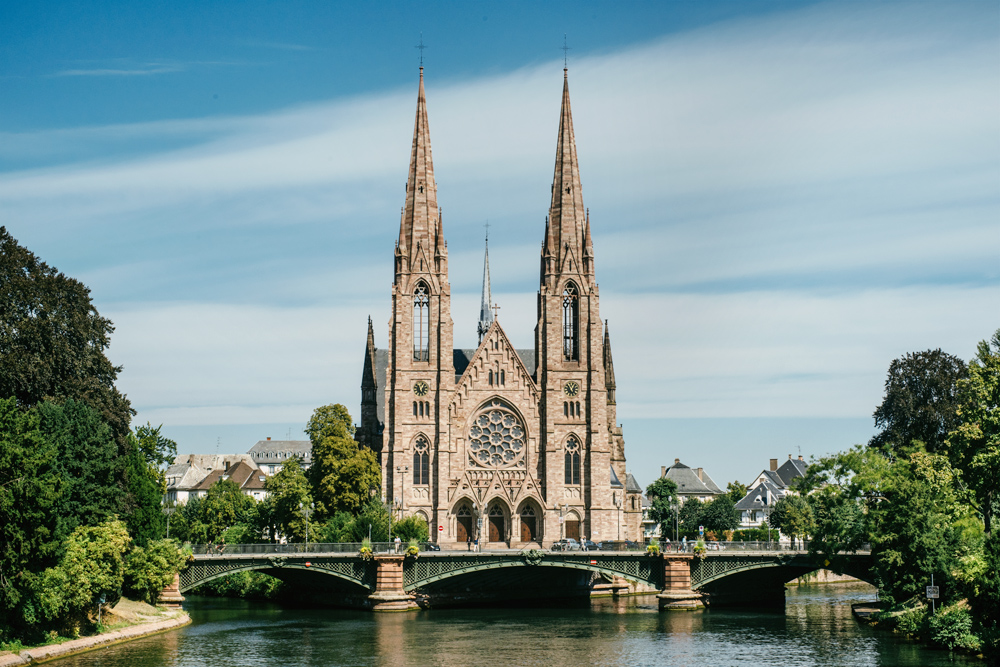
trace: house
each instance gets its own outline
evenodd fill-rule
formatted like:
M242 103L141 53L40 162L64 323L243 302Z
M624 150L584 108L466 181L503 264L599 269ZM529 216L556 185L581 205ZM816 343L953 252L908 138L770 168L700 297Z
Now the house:
M740 528L756 528L767 519L775 503L792 492L791 485L795 479L804 476L807 466L801 455L796 459L789 455L788 460L778 467L778 459L770 459L770 469L762 471L752 483L747 494L735 504L741 518Z
M164 501L169 504L184 504L191 496L200 494L193 493L207 476L214 471L220 469L225 470L242 462L253 468L257 467L250 456L245 454L221 455L205 455L187 454L176 457L172 465L168 467L165 473L167 488Z
M222 468L216 468L191 490L191 497L202 497L207 495L209 489L220 480L229 480L233 482L247 495L258 501L263 500L266 494L264 487L267 475L260 469L245 461L240 461L235 465Z
M269 437L265 440L259 441L249 450L249 454L256 466L265 471L267 475L272 475L279 471L284 462L293 457L298 457L302 463L303 469L308 469L311 464L312 444L310 440L273 440Z
M703 502L711 501L715 496L727 493L719 488L703 468L692 468L681 463L676 457L674 464L669 467L661 467L661 478L665 477L675 482L680 505L684 504L689 498L696 498Z

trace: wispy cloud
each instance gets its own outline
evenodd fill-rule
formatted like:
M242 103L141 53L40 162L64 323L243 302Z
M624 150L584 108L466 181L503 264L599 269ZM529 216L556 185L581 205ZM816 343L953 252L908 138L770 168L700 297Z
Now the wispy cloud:
M135 76L147 76L180 72L187 69L187 65L175 64L161 64L157 63L140 65L129 68L103 68L69 69L56 72L51 76L60 77L70 77Z
M907 351L939 346L965 357L992 331L1000 304L1000 77L994 59L1000 40L970 5L830 5L711 27L573 64L570 81L585 200L591 209L603 312L611 321L623 416L868 415L876 404L889 360ZM412 129L415 86L256 116L66 130L16 137L18 154L72 144L72 156L54 166L0 173L0 215L17 238L63 270L83 277L117 325L112 356L127 367L122 379L143 420L147 410L180 423L210 423L252 405L262 421L286 421L290 411L337 400L354 406L364 321L373 314L379 345L385 342L391 260ZM482 222L491 219L491 259L503 324L519 346L532 345L538 244L548 203L560 86L561 61L468 82L427 82L435 166L449 247L457 346L472 345L481 269ZM108 157L111 144L129 156Z

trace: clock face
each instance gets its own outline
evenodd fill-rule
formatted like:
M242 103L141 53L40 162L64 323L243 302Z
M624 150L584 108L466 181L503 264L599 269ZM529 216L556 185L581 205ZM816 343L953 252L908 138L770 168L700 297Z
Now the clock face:
M570 397L574 397L578 395L580 388L578 383L574 381L569 381L565 383L564 388L565 394Z
M413 388L413 391L416 395L421 397L426 396L429 390L429 386L426 381L420 381L416 382Z

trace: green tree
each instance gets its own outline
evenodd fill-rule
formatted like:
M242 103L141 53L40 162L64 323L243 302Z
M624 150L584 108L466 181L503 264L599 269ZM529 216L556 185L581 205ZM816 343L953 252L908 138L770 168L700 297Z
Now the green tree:
M410 515L400 520L393 523L391 532L393 536L398 536L403 543L407 543L411 540L416 540L419 542L426 542L429 538L429 528L426 520L418 515Z
M679 510L678 519L680 534L690 539L698 536L699 532L699 526L703 525L702 520L702 515L705 504L697 498L692 497L685 500Z
M122 460L118 456L118 449L111 430L98 413L82 402L69 398L61 405L45 401L37 407L40 418L40 428L46 439L55 445L57 453L57 468L63 479L63 490L55 510L57 517L57 538L63 541L78 525L95 525L119 513L122 508L123 495L120 483L123 472Z
M317 541L332 543L342 543L355 541L353 529L354 525L355 517L351 514L347 512L338 512L327 519L325 523L319 525L317 529Z
M122 454L126 451L130 420L134 413L128 401L113 385L121 368L113 365L105 355L114 328L110 320L100 316L90 300L89 288L50 267L29 251L17 244L4 227L0 226L0 397L15 397L19 406L30 407L49 399L60 400L70 398L82 401L98 413L109 426Z
M720 536L725 531L734 530L740 526L740 517L732 499L727 493L716 497L704 505L701 515L701 521L707 531L712 531Z
M768 522L771 527L777 529L791 538L793 549L797 538L809 536L813 529L813 522L812 507L806 499L798 495L786 495L776 502L768 517Z
M161 506L163 494L167 491L164 468L176 455L176 443L160 434L162 425L154 428L148 423L137 428L130 436L131 446L125 457L125 491L122 512L130 533L137 544L144 545L151 540L160 539L165 535L166 519Z
M391 538L391 517L388 506L376 497L371 497L356 517L352 523L352 531L353 541L360 542L370 536L372 542L388 542Z
M970 362L967 378L958 381L959 393L957 412L961 422L948 436L948 443L955 466L962 471L963 479L974 494L976 503L983 517L986 534L992 534L992 517L1000 503L1000 408L1000 328L989 343L982 341L978 344L976 358Z
M904 455L911 450L915 441L922 443L926 450L933 453L944 453L946 437L959 425L957 387L957 382L967 376L966 364L959 358L937 349L908 354L890 363L883 401L874 412L875 424L882 430L870 440L869 445L891 456Z
M187 562L189 554L180 548L175 540L162 539L151 541L144 547L134 547L125 559L123 576L125 593L131 598L154 604L160 592L173 582L174 577Z
M198 536L209 542L218 542L226 530L238 523L252 523L254 519L253 515L255 503L254 499L242 492L236 483L228 479L220 479L211 486L203 500L199 505L200 513L199 519L204 528L204 533Z
M305 542L307 534L307 520L303 510L312 507L311 487L298 459L293 458L287 460L280 471L265 481L265 488L268 492L266 507L277 533L290 541ZM315 535L315 524L311 524L314 517L310 517L309 531Z
M748 487L737 480L727 484L727 493L734 503L736 503L743 499L749 491Z
M40 430L38 412L19 410L14 399L0 399L0 630L15 623L16 611L25 596L24 573L33 570L40 570L56 562L60 548L56 535L57 514L55 510L65 481L58 469L58 454L55 447Z
M312 443L312 463L307 473L316 505L317 517L321 521L340 511L356 513L369 498L370 490L381 486L380 466L372 450L360 447L353 437L354 430L350 415L345 407L338 404L324 406L316 409L306 429Z
M678 487L675 482L665 477L660 477L648 486L646 490L646 495L650 503L649 517L660 526L660 534L664 539L674 534L674 524L676 508L678 501L676 492Z

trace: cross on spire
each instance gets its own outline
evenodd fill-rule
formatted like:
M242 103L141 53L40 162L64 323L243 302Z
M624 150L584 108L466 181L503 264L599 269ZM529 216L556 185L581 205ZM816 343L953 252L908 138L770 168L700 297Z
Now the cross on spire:
M490 224L487 218L486 224L485 222L484 226L486 230L486 240L488 243L488 236Z
M568 69L568 51L571 50L571 47L568 47L567 40L567 35L568 34L564 33L564 43L563 47L559 47L564 51L564 69Z
M420 67L423 67L423 50L428 47L424 44L422 40L422 31L420 34L420 41L418 45L414 47L420 51Z
M501 307L498 304L494 303L492 307L491 307L494 312L494 318L495 320L498 316L498 312Z

